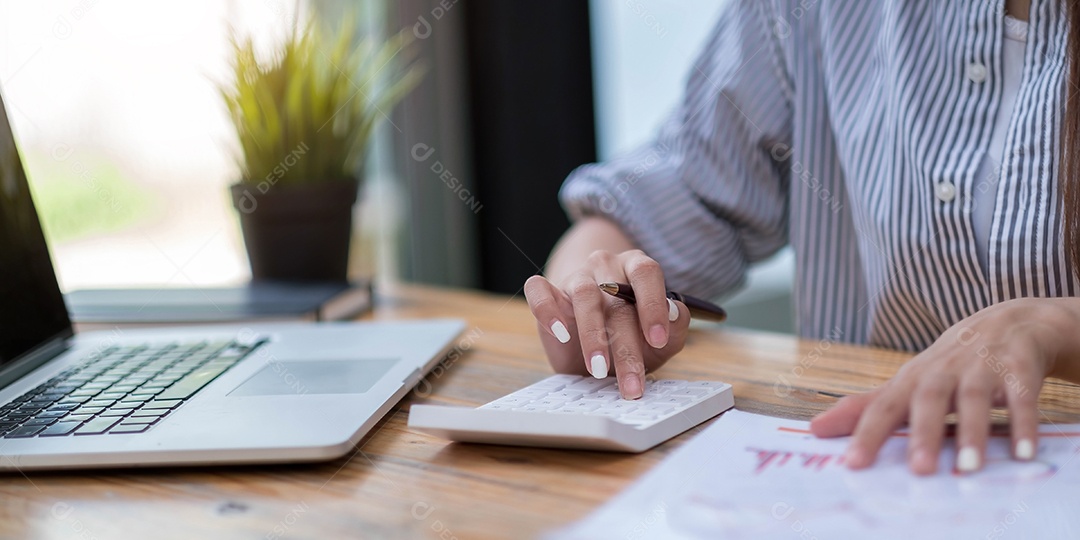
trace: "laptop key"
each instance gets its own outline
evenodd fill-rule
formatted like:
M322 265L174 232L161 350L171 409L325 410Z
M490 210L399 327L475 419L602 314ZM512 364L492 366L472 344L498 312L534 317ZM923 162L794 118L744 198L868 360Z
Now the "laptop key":
M68 435L79 426L83 423L79 421L61 421L50 426L40 433L39 436L43 437Z
M102 412L97 416L102 417L121 417L126 416L132 413L134 409L119 409L111 408Z
M23 423L24 426L46 426L51 424L57 421L57 418L42 418L38 417L29 420Z
M83 407L72 411L72 414L79 415L85 414L86 415L95 415L105 410L105 407Z
M34 436L45 429L45 426L22 426L5 435L5 438L28 438Z
M169 409L142 409L134 411L131 415L131 418L140 417L162 417L170 413L172 411Z
M155 409L170 409L179 406L183 401L179 399L172 400L157 400L149 402L141 406L140 410Z
M121 425L152 424L160 420L163 416L133 416L123 420Z
M72 396L68 395L63 398L57 403L49 407L50 409L55 408L55 405L62 404L73 404L78 405L92 400L94 396Z
M98 417L86 423L75 431L73 435L91 435L104 433L110 428L119 422L121 419L114 417Z
M191 396L218 376L227 370L232 364L227 365L223 365L213 368L200 368L181 379L157 396L158 400L175 399L185 399Z
M151 426L151 424L121 424L108 431L109 434L128 434L141 433L147 431Z

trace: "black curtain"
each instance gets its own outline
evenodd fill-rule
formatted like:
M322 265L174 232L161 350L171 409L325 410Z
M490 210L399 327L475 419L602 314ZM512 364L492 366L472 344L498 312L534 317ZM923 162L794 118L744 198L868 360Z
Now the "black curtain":
M579 165L596 160L588 2L581 0L466 0L461 3L465 9L470 115L477 197L479 201L481 287L492 292L516 293L528 277L539 272L554 244L569 224L557 200L557 191L568 173Z

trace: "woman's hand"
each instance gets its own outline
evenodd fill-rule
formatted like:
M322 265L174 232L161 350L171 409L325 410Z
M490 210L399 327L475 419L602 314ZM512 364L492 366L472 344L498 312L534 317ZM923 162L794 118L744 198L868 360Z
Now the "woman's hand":
M525 283L524 292L537 323L542 342L550 362L557 372L582 374L589 373L598 378L605 378L613 367L616 372L622 396L627 399L638 399L644 390L644 374L659 367L683 348L689 325L689 313L684 304L667 299L664 279L659 264L639 250L631 250L616 254L602 250L593 252L579 269L569 273L560 283L553 283L541 276L533 276ZM637 302L633 305L605 294L597 286L603 282L629 283L634 289Z
M1045 377L1054 374L1059 359L1068 364L1076 351L1078 327L1077 299L1016 299L991 306L962 321L948 330L930 347L904 365L894 377L883 386L870 393L843 398L830 410L816 417L811 425L812 432L819 437L853 435L844 460L852 468L859 469L871 466L880 448L893 431L907 421L910 431L907 459L911 470L918 474L931 474L936 471L946 425L945 416L954 410L957 414L957 471L970 472L981 469L990 426L990 408L1008 407L1014 458L1022 460L1031 460L1036 452L1039 418L1037 399Z

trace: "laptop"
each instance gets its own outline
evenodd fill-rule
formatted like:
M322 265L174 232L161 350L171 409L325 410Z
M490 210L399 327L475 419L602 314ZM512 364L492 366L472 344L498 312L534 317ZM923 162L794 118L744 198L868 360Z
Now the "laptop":
M200 326L74 333L55 274L3 102L0 97L0 470L19 470L297 462L327 460L345 455L448 351L465 326L461 320L353 323L296 323Z

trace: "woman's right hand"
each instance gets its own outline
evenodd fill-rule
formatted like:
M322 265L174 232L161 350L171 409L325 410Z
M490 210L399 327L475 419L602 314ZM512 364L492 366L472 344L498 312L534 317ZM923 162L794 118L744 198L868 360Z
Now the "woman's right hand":
M591 374L597 378L605 378L614 367L623 399L638 399L643 393L645 372L657 369L683 348L688 331L690 316L685 304L667 299L664 277L659 264L638 249L617 253L600 250L592 253L583 266L556 284L539 275L528 278L524 290L549 361L557 373ZM604 282L629 283L635 291L636 304L632 304L603 293L597 285Z

